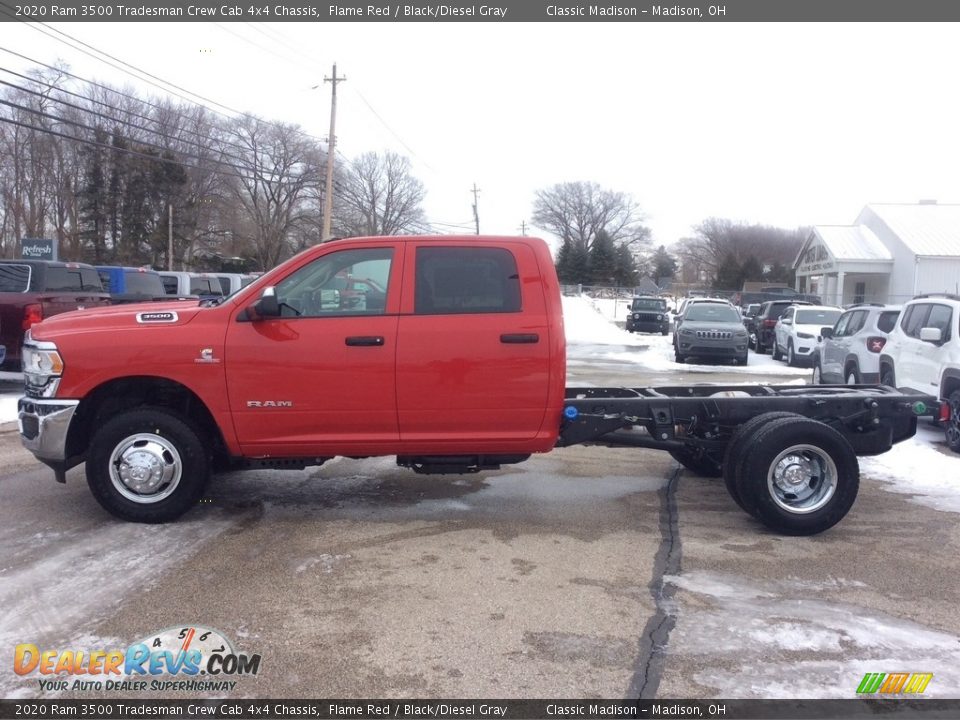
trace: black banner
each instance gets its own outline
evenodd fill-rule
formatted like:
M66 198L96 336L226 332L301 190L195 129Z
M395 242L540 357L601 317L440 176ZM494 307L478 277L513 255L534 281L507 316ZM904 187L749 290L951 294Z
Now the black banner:
M338 718L415 720L427 718L469 720L487 720L493 718L524 720L559 718L566 720L605 720L611 718L662 718L666 720L697 718L729 720L859 718L881 716L885 718L960 718L960 700L641 700L461 700L181 700L125 700L0 700L0 719L29 718L44 720L67 717L112 720L139 720L143 718L193 718L250 720L259 719L315 718L321 720Z
M491 0L490 4L463 1L438 2L374 0L370 2L298 0L238 0L226 3L183 0L131 0L124 2L93 0L74 0L26 2L0 0L0 22L32 21L47 22L59 21L74 22L92 21L261 22L517 22L538 21L561 22L773 22L960 21L960 4L941 0L727 0L657 3L616 0L598 3L542 0Z

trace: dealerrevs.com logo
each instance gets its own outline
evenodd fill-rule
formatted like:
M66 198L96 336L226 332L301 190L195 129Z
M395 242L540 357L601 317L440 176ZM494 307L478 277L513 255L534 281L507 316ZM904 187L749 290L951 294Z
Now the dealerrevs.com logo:
M238 652L224 634L210 628L195 625L170 628L147 636L123 649L42 649L31 643L20 643L14 649L14 673L24 677L36 676L42 691L114 691L121 692L156 691L228 691L236 688L238 676L255 676L259 672L261 655Z

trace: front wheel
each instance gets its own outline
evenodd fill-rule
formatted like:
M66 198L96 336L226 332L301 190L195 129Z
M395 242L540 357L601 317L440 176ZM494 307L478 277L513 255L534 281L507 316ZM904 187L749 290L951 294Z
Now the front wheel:
M950 414L945 427L946 442L952 451L960 454L960 390L955 390L950 395L947 401L949 405Z
M818 385L823 384L822 375L822 370L819 358L815 357L813 361L812 381L811 381L813 385Z
M168 522L181 516L196 504L204 491L210 473L208 457L196 430L184 420L166 409L144 408L125 412L107 421L96 433L91 443L86 466L87 482L94 496L101 506L116 517L133 522L156 523Z
M773 360L779 361L783 357L776 339L774 339L771 350L771 356Z
M797 367L797 359L795 354L794 347L792 341L788 342L787 355L787 362L788 366L793 367Z
M787 535L812 535L825 531L839 522L852 507L859 489L859 467L855 453L847 440L838 432L825 424L803 417L777 419L753 433L750 452L744 455L736 480L737 491L744 507L767 527Z

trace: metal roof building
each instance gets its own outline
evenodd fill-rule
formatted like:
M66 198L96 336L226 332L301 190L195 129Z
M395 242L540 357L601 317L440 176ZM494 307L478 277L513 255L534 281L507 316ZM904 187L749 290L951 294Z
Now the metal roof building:
M843 305L858 302L878 302L901 303L919 294L933 292L960 293L960 205L942 205L931 201L917 204L871 204L864 207L852 226L815 226L794 261L798 291L818 294L827 302Z

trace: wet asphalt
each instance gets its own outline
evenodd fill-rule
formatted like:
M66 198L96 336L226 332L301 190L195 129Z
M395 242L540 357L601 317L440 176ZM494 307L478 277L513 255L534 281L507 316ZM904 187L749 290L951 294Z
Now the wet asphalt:
M70 472L65 487L20 447L14 425L0 426L0 648L8 659L15 643L36 643L40 648L113 649L172 626L218 629L239 651L262 655L257 676L232 676L237 684L228 692L178 692L178 697L464 697L468 698L541 697L853 697L864 672L934 672L928 697L960 697L960 538L956 514L926 508L864 476L856 507L839 526L815 538L788 538L772 534L736 508L719 481L699 478L679 468L666 453L636 449L569 447L496 472L470 476L421 476L395 466L393 459L339 460L301 471L255 471L217 476L200 506L174 525L144 526L116 521L99 508L86 488L81 467ZM569 385L655 385L705 381L704 373L645 373L629 362L592 362L572 363ZM17 677L8 661L0 663L0 690L5 697L44 697L35 676ZM711 382L782 381L791 377L737 375L719 366ZM76 693L60 697L119 697L125 693Z

